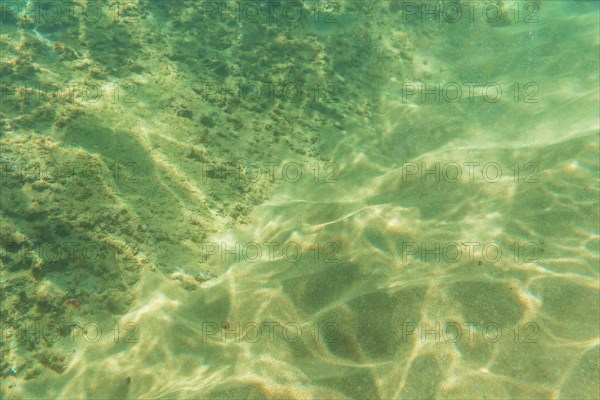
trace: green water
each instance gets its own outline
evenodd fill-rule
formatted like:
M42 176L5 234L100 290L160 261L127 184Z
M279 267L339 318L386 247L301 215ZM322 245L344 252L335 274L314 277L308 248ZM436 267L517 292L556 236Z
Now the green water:
M600 399L599 338L599 182L598 175L600 6L594 1L439 2L377 1L220 2L135 0L130 2L1 1L1 201L0 314L2 327L0 391L8 399Z

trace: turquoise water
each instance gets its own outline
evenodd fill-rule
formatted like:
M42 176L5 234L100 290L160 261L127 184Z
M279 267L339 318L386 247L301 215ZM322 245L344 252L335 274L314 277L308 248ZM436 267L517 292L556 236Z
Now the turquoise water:
M0 2L2 14L2 149L1 386L2 398L319 399L600 399L599 345L598 106L599 4L585 1L475 2L458 7L455 2L267 2L138 1L128 3Z

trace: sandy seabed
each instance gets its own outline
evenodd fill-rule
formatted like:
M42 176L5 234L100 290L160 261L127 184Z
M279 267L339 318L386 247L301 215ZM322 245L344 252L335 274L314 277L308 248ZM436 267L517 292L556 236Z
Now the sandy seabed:
M449 21L449 13L432 20L410 1L288 3L287 14L269 13L270 2L228 2L222 11L203 1L62 2L28 1L21 6L1 0L1 218L1 391L3 399L148 398L397 399L414 398L599 398L598 195L598 5L592 2L517 2L518 17L512 4L494 3L503 16L494 22L479 12ZM441 3L428 0L425 7L442 12ZM51 9L74 10L52 19Z

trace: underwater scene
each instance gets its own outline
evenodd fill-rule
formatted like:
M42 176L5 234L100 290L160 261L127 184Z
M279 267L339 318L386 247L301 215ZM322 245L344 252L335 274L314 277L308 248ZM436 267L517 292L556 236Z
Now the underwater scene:
M600 111L600 2L593 0L213 0L0 0L0 328L0 399L600 399L600 182L599 169Z

